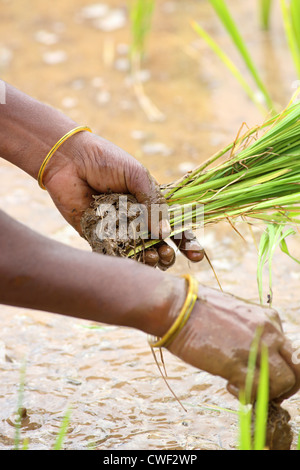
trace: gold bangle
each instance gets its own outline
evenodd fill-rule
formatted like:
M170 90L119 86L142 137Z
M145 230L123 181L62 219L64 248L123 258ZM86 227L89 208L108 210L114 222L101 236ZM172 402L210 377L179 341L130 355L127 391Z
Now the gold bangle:
M162 338L158 339L157 338L153 341L149 339L149 343L152 348L158 348L167 347L175 338L179 333L186 323L189 318L198 297L198 283L196 279L191 275L187 274L182 276L188 283L188 290L186 298L183 306L177 318L173 324L167 332Z
M68 138L77 133L83 131L87 131L92 132L90 128L86 126L78 126L67 133L55 144L47 155L42 164L39 171L37 180L40 187L45 190L46 189L43 183L43 175L47 164L55 152Z

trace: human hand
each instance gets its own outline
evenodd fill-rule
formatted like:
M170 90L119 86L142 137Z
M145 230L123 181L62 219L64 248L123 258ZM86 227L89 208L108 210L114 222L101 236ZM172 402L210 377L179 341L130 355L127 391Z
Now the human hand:
M158 184L141 163L120 148L102 138L87 132L81 132L67 141L60 151L60 155L55 155L48 163L44 176L43 182L54 202L65 219L81 234L80 220L83 213L90 205L93 195L111 192L115 193L132 194L140 204L144 204L150 213L150 204L164 204L165 200L160 191ZM152 247L146 251L145 258L146 264L166 269L175 263L175 253L172 247L161 241L156 247ZM197 262L203 260L204 252L196 239L190 239L190 234L183 234L182 239L176 242L181 252L191 261ZM169 222L164 218L160 223L160 227L153 228L159 231L153 235L160 238L166 238L170 231Z
M170 351L186 362L198 368L222 377L228 381L227 389L234 395L238 397L240 390L244 389L250 348L255 336L258 327L262 327L261 341L268 347L270 385L269 396L270 400L282 401L297 392L300 387L300 364L293 363L292 358L293 350L289 342L283 334L279 317L274 310L245 302L232 296L210 288L199 287L199 298L186 325L169 347ZM253 399L256 394L259 372L259 362L258 360L253 386Z

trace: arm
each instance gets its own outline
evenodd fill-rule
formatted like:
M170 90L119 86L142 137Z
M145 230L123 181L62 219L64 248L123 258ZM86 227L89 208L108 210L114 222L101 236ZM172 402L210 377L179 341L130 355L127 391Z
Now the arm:
M57 110L30 97L8 84L6 84L6 104L0 107L0 129L1 134L0 145L0 156L9 161L27 173L35 179L37 179L38 172L43 160L53 145L63 135L73 128L77 126L75 122ZM62 153L58 149L57 158L57 164L59 163ZM76 138L79 137L74 135L73 146L76 147ZM72 148L70 148L70 153L72 153ZM66 145L70 146L70 142Z
M89 132L80 132L69 139L57 150L46 166L43 182L57 207L67 221L81 234L80 220L83 212L90 206L93 194L112 192L134 195L139 203L144 204L149 209L153 203L159 204L166 203L157 183L143 165L126 152L110 142ZM6 89L6 104L1 106L0 119L0 156L14 164L36 179L41 165L48 152L59 139L69 131L78 125L61 112L30 97L7 84ZM201 261L204 255L203 250L196 240L192 241L183 239L178 241L181 251L192 261ZM154 260L162 269L172 265L175 259L175 255L171 246L164 250L155 250ZM167 220L162 220L156 236L160 235L164 238L169 232L170 228ZM153 255L149 259L153 265ZM186 243L189 243L189 250L186 249Z
M72 248L37 234L0 211L0 278L0 303L47 311L110 324L131 327L155 336L163 336L173 323L185 299L185 284L183 280L130 260L109 257ZM263 327L263 340L269 349L270 379L270 398L285 398L296 392L300 386L300 366L292 363L292 350L281 330L278 320L270 315L271 310L247 303L217 291L200 286L198 300L186 325L169 347L170 351L184 361L198 368L227 379L229 390L236 395L245 383L249 351L258 325ZM256 377L259 371L258 363Z
M184 281L165 275L161 271L152 269L130 260L101 255L76 249L52 240L37 233L0 211L0 303L34 309L42 310L94 321L123 326L133 327L154 335L163 334L169 327L184 300L185 292Z
M180 309L185 297L185 286L183 281L133 261L108 257L71 248L37 234L0 212L0 303L48 311L96 321L136 328L155 336L162 336L172 324ZM187 323L170 347L170 351L193 366L224 377L228 381L230 390L234 393L244 385L249 350L258 325L263 325L263 339L269 347L270 375L270 397L286 397L296 392L300 386L300 366L291 362L292 351L276 320L269 317L262 307L250 305L219 292L199 287L199 298ZM63 216L80 232L80 214L89 206L92 194L106 192L109 188L115 192L134 194L140 203L160 202L162 197L157 184L142 165L121 149L99 137L83 132L65 143L47 165L44 181L45 186ZM7 104L0 107L0 155L35 178L45 156L57 140L77 124L57 111L30 98L7 85ZM202 259L204 253L195 241L195 248L186 253L187 257L194 261Z

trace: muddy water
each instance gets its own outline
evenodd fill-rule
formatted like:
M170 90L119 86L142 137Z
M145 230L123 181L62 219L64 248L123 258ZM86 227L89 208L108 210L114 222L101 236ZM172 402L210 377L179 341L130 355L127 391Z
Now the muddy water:
M241 67L243 67L206 1L158 1L143 71L144 86L147 94L165 116L164 122L150 122L138 103L129 80L127 54L130 38L126 2L108 0L105 20L93 10L82 10L91 3L83 0L42 2L31 0L30 6L21 0L0 0L0 68L2 78L37 98L61 109L82 124L89 124L94 131L124 148L145 164L161 183L170 182L233 139L243 120L250 126L260 122L262 117L223 67L191 30L190 19L198 19L218 38ZM1 333L0 340L0 449L12 449L20 369L26 359L26 378L23 404L27 413L22 422L22 438L28 438L31 449L51 449L66 409L72 405L71 425L65 444L67 449L232 449L236 447L238 435L237 402L227 392L223 380L194 369L166 353L165 358L170 384L185 407L186 412L177 404L160 377L143 333L124 328L113 328L46 313L2 306L0 310ZM0 161L0 205L10 214L41 233L84 250L89 248L63 220L47 195L26 175L6 162ZM283 106L290 97L295 74L286 46L279 15L274 11L271 33L267 35L258 30L256 2L231 0L229 4L234 10L250 49L274 98ZM225 224L206 230L204 242L224 289L251 300L257 300L255 272L256 252L249 231L241 227L246 243ZM299 338L299 267L278 252L274 265L274 305L281 314L285 331L293 341ZM208 265L191 266L179 255L173 273L193 272L202 283L217 287L216 281ZM292 426L295 433L300 429L300 398L299 393L284 403L292 417ZM289 243L293 253L300 255L297 238Z

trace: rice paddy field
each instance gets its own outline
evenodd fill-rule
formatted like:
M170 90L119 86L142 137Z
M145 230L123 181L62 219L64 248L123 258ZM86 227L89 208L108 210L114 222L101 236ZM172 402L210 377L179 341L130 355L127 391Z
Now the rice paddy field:
M21 0L0 0L0 77L32 96L62 110L81 124L87 124L97 133L128 151L144 164L162 185L178 180L235 139L244 123L243 130L262 124L265 118L260 105L262 94L249 70L208 0L157 0L141 58L131 62L132 36L129 1L109 0L100 3L83 0L45 1L31 0L29 4ZM186 409L179 406L161 378L144 334L130 329L108 326L36 311L0 306L0 450L9 450L15 447L20 371L26 362L19 441L34 450L52 449L66 412L71 407L69 427L63 443L63 449L130 450L134 449L195 450L232 450L238 448L239 430L238 401L226 392L226 381L190 367L166 352L164 356L170 385ZM268 29L262 27L260 2L251 0L227 0L227 4L241 32L274 106L278 112L286 107L299 84L296 64L287 37L279 1L273 1ZM237 226L238 234L226 220L205 228L202 242L224 290L254 302L260 301L257 283L257 248L264 226L256 225L252 231L243 223ZM4 160L0 160L0 208L39 232L62 242L84 250L91 249L61 217L46 192L41 191L36 182ZM300 346L299 265L278 249L273 258L273 306L280 314L285 332L295 345ZM255 92L254 101L195 28L196 21L220 44ZM191 271L201 283L218 288L217 280L208 261L193 266L178 253L177 263L170 269L175 275ZM300 392L282 404L290 414L294 438L291 449L296 449L300 427ZM287 240L290 253L300 260L299 234ZM262 274L266 282L262 300L267 301L268 271ZM138 87L132 76L132 69L138 77Z

